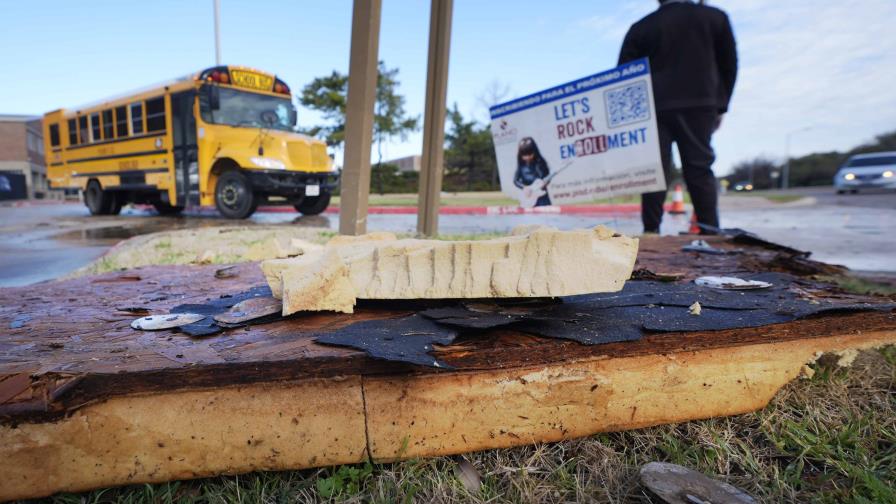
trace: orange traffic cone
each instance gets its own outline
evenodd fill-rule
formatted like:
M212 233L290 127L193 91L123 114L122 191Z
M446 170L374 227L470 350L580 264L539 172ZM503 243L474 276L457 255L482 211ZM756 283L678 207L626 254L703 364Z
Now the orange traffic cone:
M696 214L694 211L691 216L690 224L688 234L699 234L701 230L699 226L698 226Z
M683 192L681 184L675 184L674 189L672 203L669 212L671 214L686 214L683 197Z

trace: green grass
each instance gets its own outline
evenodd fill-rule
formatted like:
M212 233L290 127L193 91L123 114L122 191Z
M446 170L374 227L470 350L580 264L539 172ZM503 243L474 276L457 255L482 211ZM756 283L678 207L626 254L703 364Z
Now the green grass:
M854 294L866 295L889 296L896 296L896 283L892 282L889 283L875 280L871 278L861 277L848 273L843 275L823 276L818 278L819 280L832 283L846 292Z
M732 196L742 196L761 197L773 203L788 203L802 199L804 196L797 194L782 193L774 190L750 191L737 191L729 190L725 195Z
M48 501L64 503L122 502L145 503L168 502L370 502L649 502L636 474L642 464L658 460L682 464L743 488L763 502L879 503L896 501L896 348L862 352L851 368L838 368L826 357L813 366L814 377L795 381L783 388L766 408L750 414L621 432L601 434L577 440L476 453L465 456L481 475L482 487L470 494L454 474L460 458L444 457L387 464L363 464L302 471L261 473L58 495Z
M796 194L766 194L762 196L768 200L777 203L787 203L799 200L804 197Z

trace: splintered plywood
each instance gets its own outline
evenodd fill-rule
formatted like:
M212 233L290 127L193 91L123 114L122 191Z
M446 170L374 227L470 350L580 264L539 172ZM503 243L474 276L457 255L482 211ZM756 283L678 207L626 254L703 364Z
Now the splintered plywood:
M298 469L359 462L367 459L362 392L359 376L345 379L311 380L295 383L262 384L203 391L187 391L118 398L84 407L69 417L53 422L0 427L0 474L4 475L0 488L0 501L46 495L60 491L78 491L106 486L185 479L260 470Z
M501 238L480 241L398 240L389 234L352 238L341 237L330 242L324 250L290 259L264 261L262 269L274 295L283 299L283 313L326 310L351 313L357 299L438 299L552 297L620 290L631 274L638 250L638 240L617 234L602 226L589 230L560 231L543 227Z
M896 329L849 335L621 357L588 358L545 365L432 374L400 374L253 385L206 391L181 391L115 398L86 406L59 421L0 426L0 474L4 474L0 500L40 497L56 492L264 470L297 469L360 462L369 454L376 462L443 455L574 438L604 432L750 412L764 407L781 387L799 375L805 365L827 352L846 352L896 343Z
M588 359L543 367L401 377L372 377L364 380L369 449L374 459L383 462L410 458L439 456L569 439L594 434L746 413L762 409L783 386L800 375L806 365L827 352L849 352L896 343L896 330L858 335L795 340L780 343L747 345L698 351L603 359Z

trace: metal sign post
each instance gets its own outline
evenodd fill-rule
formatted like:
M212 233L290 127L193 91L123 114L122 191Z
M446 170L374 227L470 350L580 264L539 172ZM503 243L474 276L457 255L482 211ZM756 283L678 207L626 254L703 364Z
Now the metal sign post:
M381 0L354 0L345 135L344 167L341 180L340 217L340 234L357 235L366 233L368 203L371 169L370 163L378 66L378 48L381 12Z
M431 6L430 30L423 140L423 150L418 201L418 233L427 236L435 236L438 231L438 217L443 169L447 82L453 0L432 0Z

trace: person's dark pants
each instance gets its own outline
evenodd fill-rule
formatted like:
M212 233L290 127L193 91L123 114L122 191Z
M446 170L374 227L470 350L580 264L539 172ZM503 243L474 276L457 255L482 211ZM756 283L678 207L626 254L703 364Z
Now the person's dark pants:
M682 164L683 176L699 223L719 227L717 187L715 177L711 167L716 157L711 146L711 138L718 116L716 110L711 108L700 108L657 112L657 121L661 158L668 190L670 182L672 165L671 158L671 146L674 141L677 145ZM659 232L667 191L659 191L642 194L642 220L645 232Z

